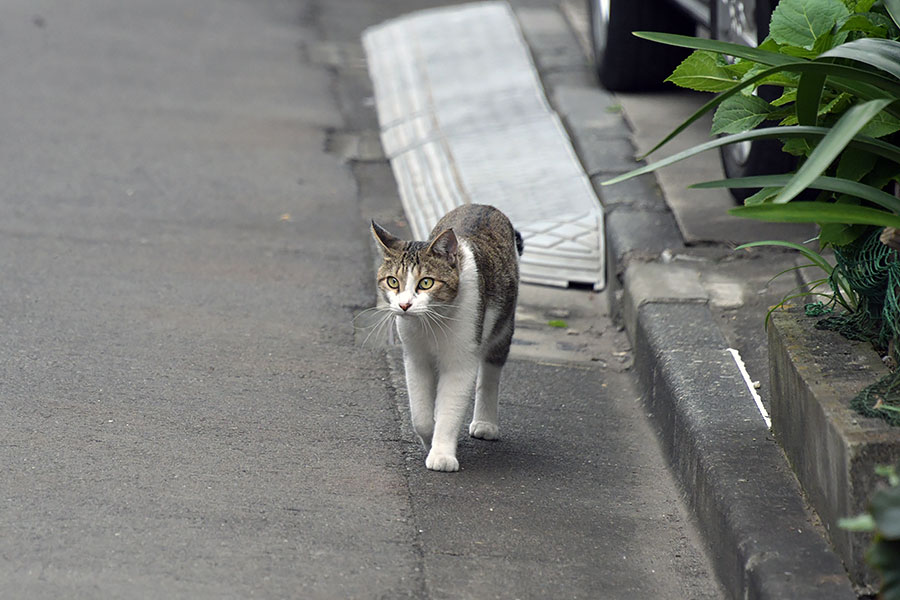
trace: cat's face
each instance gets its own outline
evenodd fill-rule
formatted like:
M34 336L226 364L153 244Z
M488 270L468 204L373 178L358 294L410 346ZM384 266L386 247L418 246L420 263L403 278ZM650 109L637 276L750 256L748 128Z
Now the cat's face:
M447 230L430 242L406 242L395 237L373 222L372 231L383 257L383 261L378 270L377 277L379 292L395 314L406 316L421 316L435 310L439 312L453 302L458 292L459 274L457 253L458 247L456 237L452 230Z

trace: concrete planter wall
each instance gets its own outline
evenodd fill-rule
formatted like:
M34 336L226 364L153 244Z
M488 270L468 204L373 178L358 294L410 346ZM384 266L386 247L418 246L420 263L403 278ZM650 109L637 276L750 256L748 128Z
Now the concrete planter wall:
M847 532L837 527L838 519L864 512L870 495L881 479L873 473L876 465L895 463L900 457L900 428L893 428L879 419L864 418L849 407L850 400L863 388L888 372L869 344L849 341L836 333L814 329L815 319L806 317L800 309L774 312L768 331L770 373L772 389L771 410L773 433L783 448L811 504L821 519L836 550L844 562L853 581L859 585L875 585L878 577L865 565L864 554L871 540L869 535Z

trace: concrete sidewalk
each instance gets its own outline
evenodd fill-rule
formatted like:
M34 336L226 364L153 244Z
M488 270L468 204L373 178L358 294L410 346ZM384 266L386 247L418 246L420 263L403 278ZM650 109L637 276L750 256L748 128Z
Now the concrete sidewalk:
M2 2L0 113L2 128L0 171L0 465L0 596L7 598L305 598L398 597L414 587L419 558L413 539L403 458L397 450L399 415L384 380L390 375L382 358L354 346L351 322L356 311L370 303L368 241L355 200L355 181L340 159L323 152L328 130L343 123L332 96L328 69L299 59L298 43L318 37L304 4L292 1L24 1Z

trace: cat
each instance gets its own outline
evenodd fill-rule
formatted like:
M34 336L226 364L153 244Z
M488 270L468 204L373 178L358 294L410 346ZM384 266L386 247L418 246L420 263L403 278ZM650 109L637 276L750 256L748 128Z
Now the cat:
M474 390L475 400L473 419L469 426L469 434L476 438L495 441L499 437L498 392L501 369L507 360L513 335L519 280L518 261L523 249L522 237L503 213L492 206L469 204L452 210L439 220L427 241L402 241L372 221L371 230L383 260L377 272L377 283L381 299L395 319L403 350L412 425L427 454L425 465L430 470L451 472L460 469L456 453L458 435Z

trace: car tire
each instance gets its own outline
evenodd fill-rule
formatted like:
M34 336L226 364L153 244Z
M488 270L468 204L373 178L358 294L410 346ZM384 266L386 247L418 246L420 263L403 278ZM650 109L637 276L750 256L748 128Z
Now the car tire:
M725 176L731 178L784 173L791 171L796 166L796 159L781 150L781 143L776 140L759 140L741 145L736 144L720 148L720 156ZM768 33L770 16L776 2L772 0L756 0L754 17L756 29L757 43L763 40ZM724 0L712 0L710 21L713 25L713 32L719 39L726 37L715 26L718 20L718 12ZM735 201L742 202L758 190L750 188L731 188L730 191ZM778 88L765 86L758 89L759 96L770 102L781 94ZM764 123L760 126L770 126L775 123ZM734 37L724 41L735 41Z
M610 91L646 91L662 89L669 85L663 81L689 53L682 49L643 40L632 35L633 31L653 31L691 35L696 31L692 20L672 4L664 0L588 0L590 30L595 70L600 84Z

